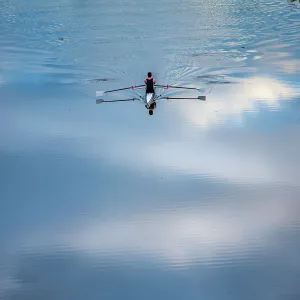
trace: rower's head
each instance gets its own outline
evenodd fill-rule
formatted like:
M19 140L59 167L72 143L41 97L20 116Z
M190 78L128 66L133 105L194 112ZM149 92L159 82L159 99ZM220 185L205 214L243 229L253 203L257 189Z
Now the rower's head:
M152 73L150 72L148 72L148 76L149 78L152 77Z
M153 115L153 110L151 109L149 109L149 115Z

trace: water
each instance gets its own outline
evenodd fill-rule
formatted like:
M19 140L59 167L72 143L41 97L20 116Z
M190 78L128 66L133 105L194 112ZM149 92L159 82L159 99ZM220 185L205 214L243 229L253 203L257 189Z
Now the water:
M300 3L281 0L269 1L159 1L145 2L133 0L95 1L26 1L0 0L0 120L0 299L243 299L298 299L300 295L299 231L300 167L299 161L300 111L299 93L300 57ZM159 84L185 85L204 88L207 101L185 100L159 102L152 117L139 102L95 105L95 92L142 83L148 71L152 71ZM107 99L136 96L133 91L111 94ZM196 96L194 92L171 90L170 96Z

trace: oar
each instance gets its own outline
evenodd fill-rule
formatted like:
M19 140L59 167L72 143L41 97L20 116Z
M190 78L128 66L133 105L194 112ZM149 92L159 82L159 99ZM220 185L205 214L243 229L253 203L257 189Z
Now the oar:
M185 87L178 86L164 85L155 85L155 87L161 87L166 89L171 88L185 89L192 90L202 91L204 90L199 88Z
M96 99L96 104L106 103L121 102L126 101L130 101L141 100L137 98L128 98L130 99L126 99L112 100Z
M140 85L136 86L132 86L124 88L117 89L105 91L96 91L96 95L97 97L99 96L103 96L103 94L112 92L124 90L131 89L135 89L140 87L144 87L146 85Z
M183 99L181 100L190 99L196 99L205 101L206 100L206 96L200 96L196 97L162 97L161 99L171 100L172 99Z

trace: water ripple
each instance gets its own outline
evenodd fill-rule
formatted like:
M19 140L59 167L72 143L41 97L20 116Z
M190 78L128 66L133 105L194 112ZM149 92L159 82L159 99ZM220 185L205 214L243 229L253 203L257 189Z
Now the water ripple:
M278 299L284 295L288 300L299 295L299 211L300 187L299 143L300 127L299 44L300 3L278 0L270 1L202 0L146 2L138 0L88 1L36 1L0 0L0 118L3 124L0 128L0 227L0 299L85 299L124 299L221 299L227 296L234 299ZM207 101L181 100L158 101L154 115L150 116L141 102L95 105L95 92L142 83L148 71L152 71L159 83L200 87ZM196 97L200 94L193 91L168 90L165 95ZM136 96L135 90L106 95L111 99Z

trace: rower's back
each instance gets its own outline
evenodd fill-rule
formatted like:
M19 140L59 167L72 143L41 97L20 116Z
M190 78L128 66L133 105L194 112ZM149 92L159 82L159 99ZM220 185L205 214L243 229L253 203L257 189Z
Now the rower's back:
M154 85L156 81L152 76L152 73L150 72L147 73L148 77L145 81L146 87L146 93L154 93Z
M151 78L147 78L146 81L146 93L154 93L154 81L152 77Z

